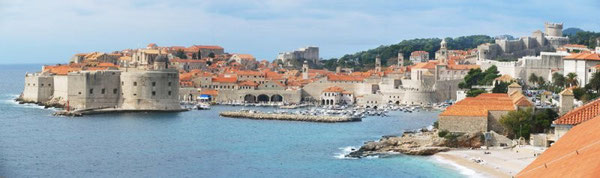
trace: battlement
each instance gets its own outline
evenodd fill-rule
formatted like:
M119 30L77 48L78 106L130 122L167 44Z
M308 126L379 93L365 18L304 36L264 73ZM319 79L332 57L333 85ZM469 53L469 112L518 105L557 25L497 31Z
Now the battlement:
M558 28L562 29L563 27L563 23L559 23L545 22L545 28Z

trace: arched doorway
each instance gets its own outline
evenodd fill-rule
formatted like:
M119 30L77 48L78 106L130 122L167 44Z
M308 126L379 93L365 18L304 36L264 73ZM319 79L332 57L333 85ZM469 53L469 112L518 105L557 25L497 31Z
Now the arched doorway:
M321 99L321 105L325 105L325 100L323 99Z
M396 105L400 105L400 101L396 101Z
M256 101L256 97L254 95L248 94L244 96L244 101L248 103L255 103Z
M257 100L259 102L268 102L270 101L270 97L268 95L262 94L260 95L258 95Z
M271 97L271 101L274 102L281 102L283 101L283 97L281 95L277 94L276 94L272 96Z

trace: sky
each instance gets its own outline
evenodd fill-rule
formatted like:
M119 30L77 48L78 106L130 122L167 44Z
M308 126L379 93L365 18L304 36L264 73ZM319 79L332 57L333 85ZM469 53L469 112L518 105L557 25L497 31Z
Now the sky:
M74 53L99 51L108 52L124 49L143 48L151 42L163 46L218 45L224 47L226 52L252 54L258 59L272 60L281 52L291 51L304 46L319 46L321 58L337 57L385 45L394 44L406 39L454 37L479 34L494 36L508 34L518 37L525 36L538 29L543 30L543 22L563 22L565 27L576 27L591 31L600 31L600 0L572 0L566 1L528 0L445 0L441 1L423 0L256 0L184 0L178 1L150 0L0 0L0 64L29 63L42 63L47 64L66 63Z

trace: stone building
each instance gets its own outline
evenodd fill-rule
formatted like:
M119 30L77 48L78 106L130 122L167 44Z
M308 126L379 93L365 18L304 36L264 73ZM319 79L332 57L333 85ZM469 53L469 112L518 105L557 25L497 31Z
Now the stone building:
M500 93L487 93L481 94L475 97L468 97L460 101L449 107L439 115L439 130L447 130L451 132L459 132L468 133L493 131L497 133L504 133L504 128L500 125L499 121L501 117L509 112L522 108L531 107L534 105L518 90L511 93L512 94Z
M564 37L557 31L562 31L562 24L554 23L545 23L546 34L538 30L532 33L532 35L527 37L522 37L516 40L502 39L496 39L495 43L492 44L488 43L478 46L478 61L502 59L514 59L526 56L535 56L544 51L549 52L554 51L561 46L567 44L569 40L568 37Z
M319 48L314 46L307 46L309 47L300 48L300 49L289 52L287 52L279 53L276 59L281 60L284 64L288 64L288 60L308 60L314 62L312 63L317 63L319 59Z
M139 51L135 56L138 67L132 68L126 67L119 69L112 65L98 65L94 63L87 63L83 65L72 64L68 65L44 66L41 73L26 74L25 88L20 98L23 102L32 102L55 106L62 106L70 110L92 110L109 109L126 111L139 110L177 111L181 110L179 103L179 74L177 70L168 69L168 59L159 52L149 52L144 49Z
M412 63L414 64L422 62L427 62L429 59L429 53L425 51L413 51L410 56L409 58Z
M322 92L320 100L321 101L321 105L350 105L354 104L354 97L352 93L343 89L343 88L335 86L334 86L327 88Z
M597 53L582 52L584 53L577 53L564 57L564 71L563 73L566 77L569 73L573 73L577 74L577 79L580 86L584 86L584 85L588 84L591 79L593 74L598 70L596 70L600 65L600 55Z

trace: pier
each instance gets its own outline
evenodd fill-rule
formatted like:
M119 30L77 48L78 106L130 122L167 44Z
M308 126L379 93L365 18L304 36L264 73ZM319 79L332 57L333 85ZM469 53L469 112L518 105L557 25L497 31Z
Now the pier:
M237 118L243 118L261 120L278 120L295 121L318 122L334 123L337 122L352 122L361 121L360 117L343 116L341 115L337 116L331 115L321 115L317 116L311 115L293 114L275 113L265 113L253 111L241 110L243 111L229 111L221 112L220 116L224 117Z

